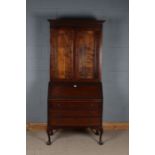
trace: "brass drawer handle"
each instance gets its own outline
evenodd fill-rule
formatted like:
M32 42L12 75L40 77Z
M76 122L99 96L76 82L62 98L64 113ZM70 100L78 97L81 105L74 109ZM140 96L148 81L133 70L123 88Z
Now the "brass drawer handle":
M75 84L72 86L75 88L77 88L77 85Z

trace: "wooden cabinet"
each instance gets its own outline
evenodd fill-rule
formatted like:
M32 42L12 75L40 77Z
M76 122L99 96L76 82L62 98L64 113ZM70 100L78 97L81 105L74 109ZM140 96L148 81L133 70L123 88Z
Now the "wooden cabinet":
M48 144L51 144L51 140L50 137L53 133L53 129L64 128L90 128L95 130L100 133L99 140L99 144L102 144L102 134L103 130L102 125L102 116L103 102L101 76L101 48L102 26L103 21L99 21L92 19L58 19L56 20L49 20L50 24L50 43L51 47L50 58L50 79L48 89L48 125L47 129L48 137Z

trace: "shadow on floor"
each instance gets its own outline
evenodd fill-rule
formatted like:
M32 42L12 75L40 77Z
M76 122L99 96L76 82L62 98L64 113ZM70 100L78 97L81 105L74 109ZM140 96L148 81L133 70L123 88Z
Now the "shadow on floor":
M102 137L104 144L121 136L125 131L123 130L113 130L111 131L105 131ZM99 140L99 135L95 135L92 131L88 130L90 136L88 137L90 137L96 142L100 141Z

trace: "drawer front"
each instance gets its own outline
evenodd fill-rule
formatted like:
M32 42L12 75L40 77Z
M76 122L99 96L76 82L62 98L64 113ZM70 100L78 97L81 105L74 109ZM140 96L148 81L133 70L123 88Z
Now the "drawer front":
M49 109L49 113L50 117L97 117L101 116L101 114L99 110L98 109L96 110L92 109L94 110L71 110L57 109L51 109L53 108Z
M99 117L91 117L93 118L89 117L81 118L77 117L79 118L51 118L50 121L50 125L55 126L96 126L100 125L100 121L101 122Z
M99 102L92 102L84 101L80 102L76 101L77 102L70 101L66 102L68 101L49 101L49 108L52 108L54 111L54 109L67 110L95 110L99 111L100 108L101 110L101 103Z

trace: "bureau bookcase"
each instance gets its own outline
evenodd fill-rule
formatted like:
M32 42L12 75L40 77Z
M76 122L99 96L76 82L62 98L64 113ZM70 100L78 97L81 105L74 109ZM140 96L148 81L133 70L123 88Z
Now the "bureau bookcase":
M48 124L47 128L48 140L47 144L50 145L51 143L51 135L53 135L53 130L61 128L63 129L72 128L89 128L96 131L96 134L99 134L99 144L103 144L102 139L103 130L102 123L103 97L101 77L101 55L102 29L102 25L104 21L100 21L93 19L57 19L55 20L49 20L50 26L50 45L51 49L50 54L50 79L48 87Z

